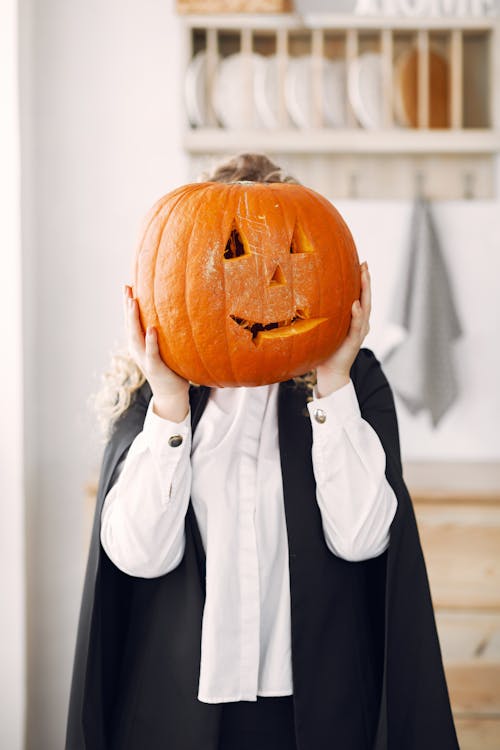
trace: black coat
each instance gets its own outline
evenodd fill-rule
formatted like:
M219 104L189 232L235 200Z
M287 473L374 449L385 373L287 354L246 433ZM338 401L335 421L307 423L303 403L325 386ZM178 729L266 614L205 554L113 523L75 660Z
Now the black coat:
M402 475L398 427L392 391L373 351L362 347L350 371L363 417L376 430L386 453L386 477L397 495L398 507L392 523L389 548L380 556L360 562L347 561L330 552L324 537L311 458L312 426L306 409L306 391L291 380L279 384L279 437L290 567L292 659L297 750L458 750L427 576L412 503ZM206 704L197 699L201 649L201 626L205 595L205 552L191 501L186 515L186 553L177 568L162 576L149 580L124 574L110 561L100 543L100 514L105 496L113 483L115 466L141 430L152 391L147 381L136 393L130 408L122 414L104 452L78 630L67 727L65 750L217 750L222 704ZM189 387L193 431L208 400L209 387Z

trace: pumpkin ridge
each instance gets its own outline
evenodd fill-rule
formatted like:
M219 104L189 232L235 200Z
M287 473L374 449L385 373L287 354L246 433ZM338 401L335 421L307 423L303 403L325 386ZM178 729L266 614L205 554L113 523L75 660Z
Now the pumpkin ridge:
M345 263L344 253L339 246L341 242L344 250L347 244L345 234L343 234L338 237L338 241L335 243L335 247L342 276L342 281L341 288L342 300L341 309L343 309L346 296L346 290L347 270ZM346 336L349 330L350 321L352 316L352 304L348 311L346 305L345 323L347 326ZM344 221L345 228L348 232L347 226Z
M288 357L286 369L289 373L291 363L293 358L295 341L294 343L293 336L292 339L289 343L288 350ZM287 226L286 220L287 218L283 205L279 198L279 187L273 188L276 193L276 200L280 211L284 221L285 227ZM297 217L297 213L295 208L295 215L291 233L287 240L287 246L290 246L293 238ZM292 300L295 300L295 283L294 274L292 271L291 276L291 292ZM278 186L280 183L276 183Z
M156 298L154 286L156 281L157 273L158 258L160 253L161 240L172 211L177 204L174 204L165 219L160 235L160 239L155 258L155 262L153 280L153 285L152 302L156 320L159 327L159 317L156 302ZM169 350L169 358L174 366L179 367L175 357L172 352L170 345L168 342L168 338L164 336L163 340Z
M337 240L341 242L344 250L346 250L348 245L347 238L351 238L352 242L355 248L354 239L346 222L336 207L331 204L329 205L330 211L333 207L337 224ZM346 283L348 276L346 264L348 260L345 253L340 249L338 241L335 244L337 255L340 261L340 266L342 270L342 278L343 282L341 286L342 296L342 310L345 302L347 292ZM347 326L346 337L348 333L350 321L352 317L352 302L348 312L347 305L345 319ZM325 197L319 193L312 191L317 197L317 201L326 206L329 203ZM339 225L342 230L342 232L339 231Z
M307 195L307 199L305 199L311 203L311 210L314 211L317 207L317 203L316 196L313 192L308 189ZM316 275L317 280L319 281L322 275L322 270L319 266L318 254L316 253L314 257L314 264ZM317 283L318 291L318 307L320 311L322 308L323 297L322 290L322 285L321 283ZM315 343L316 345L320 334L319 328L315 333L310 334L315 337ZM330 203L328 207L330 209Z
M349 269L347 265L349 261L349 245L352 244L355 249L355 243L351 233L347 224L336 207L332 204L322 195L316 191L310 190L316 201L326 207L335 215L336 223L336 229L334 246L337 258L337 263L341 270L342 282L339 286L341 291L341 310L345 310L345 315L341 320L341 324L346 327L346 337L349 331L350 322L352 318L352 304L348 307L347 303L347 298L349 283ZM360 275L359 266L359 258L358 261L358 271Z
M210 379L213 381L216 387L220 387L213 375L208 368L205 361L202 356L200 351L193 331L193 327L189 313L188 304L187 287L188 279L187 268L189 260L189 253L186 253L186 258L184 272L184 296L187 316L186 316L189 327L191 333L192 343L200 361L202 366ZM197 212L196 220L192 224L190 229L188 247L190 244L195 228L197 225L198 217L200 217L200 212ZM203 194L200 199L203 200ZM205 189L204 193L208 191Z
M164 196L161 200L160 198L145 219L143 225L140 236L141 238L139 245L139 249L141 248L144 240L153 222L163 209L166 202L166 197ZM139 252L137 252L134 259L133 274L134 281L137 279Z
M235 368L232 357L232 353L228 335L228 306L233 303L228 300L226 290L226 275L224 271L223 278L224 303L225 319L225 332L226 347L228 354L227 361L228 361L232 379L236 382L237 380ZM240 196L239 192L233 186L229 192L228 203L230 203L231 208L231 212L233 216L232 225L236 227L241 235L241 227L237 226L236 218L240 216L238 212ZM237 198L236 208L233 204L235 194ZM249 247L249 253L253 252Z
M159 317L156 303L155 286L157 275L160 252L161 245L164 233L167 227L168 222L172 215L175 209L183 198L189 193L195 192L192 185L186 185L184 190L179 190L178 194L174 196L175 201L167 210L168 212L160 232L159 243L158 241L154 263L152 301L156 319L159 326ZM163 339L169 351L169 358L172 364L179 369L179 364L166 337L164 335ZM165 208L164 204L161 208Z
M136 259L134 273L134 280L136 287L136 294L137 296L139 283L138 274L138 263L141 252L143 248L144 242L153 223L156 219L161 220L161 214L168 200L164 197L158 201L156 205L158 208L145 225L144 233L140 243L138 252L136 254ZM153 289L151 295L151 300L154 313L154 322L151 324L158 328L160 323L155 301L154 288L154 280L156 276L156 266L161 240L165 225L165 221L159 232L160 241L157 245L154 256L154 267L152 276L153 280ZM139 308L139 315L141 319L141 313Z

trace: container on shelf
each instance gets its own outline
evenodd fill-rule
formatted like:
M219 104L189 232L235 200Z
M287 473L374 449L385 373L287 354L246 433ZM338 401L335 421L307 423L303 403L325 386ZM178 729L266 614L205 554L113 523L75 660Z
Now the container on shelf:
M209 14L216 13L271 13L290 12L292 9L292 0L177 0L177 11L180 13L205 13Z

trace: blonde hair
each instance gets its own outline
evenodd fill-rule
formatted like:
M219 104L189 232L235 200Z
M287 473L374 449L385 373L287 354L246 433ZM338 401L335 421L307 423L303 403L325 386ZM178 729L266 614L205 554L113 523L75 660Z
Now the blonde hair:
M133 395L146 381L145 375L125 348L119 348L111 353L111 363L101 377L101 386L98 391L90 396L90 401L95 412L105 442L110 438L116 420L130 405ZM198 179L199 182L207 181L228 183L245 180L267 183L274 182L287 182L299 184L294 177L286 173L263 154L242 153L219 163L212 170L202 173ZM315 370L293 378L297 386L305 387L307 391L307 402L313 399L313 388L316 383L316 375ZM191 386L198 386L190 381Z
M103 442L109 440L115 423L118 417L127 410L131 403L133 395L146 381L146 377L129 353L127 349L120 348L111 352L111 360L108 367L101 376L101 385L98 391L90 395L89 401L96 414L97 419L102 435Z

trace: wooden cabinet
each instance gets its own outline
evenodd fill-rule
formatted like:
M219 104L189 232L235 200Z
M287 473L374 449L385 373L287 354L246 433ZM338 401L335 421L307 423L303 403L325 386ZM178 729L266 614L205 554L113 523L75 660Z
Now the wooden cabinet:
M425 464L409 466L404 475L413 501L428 573L446 674L461 750L497 750L500 746L500 467L496 464L451 464Z

